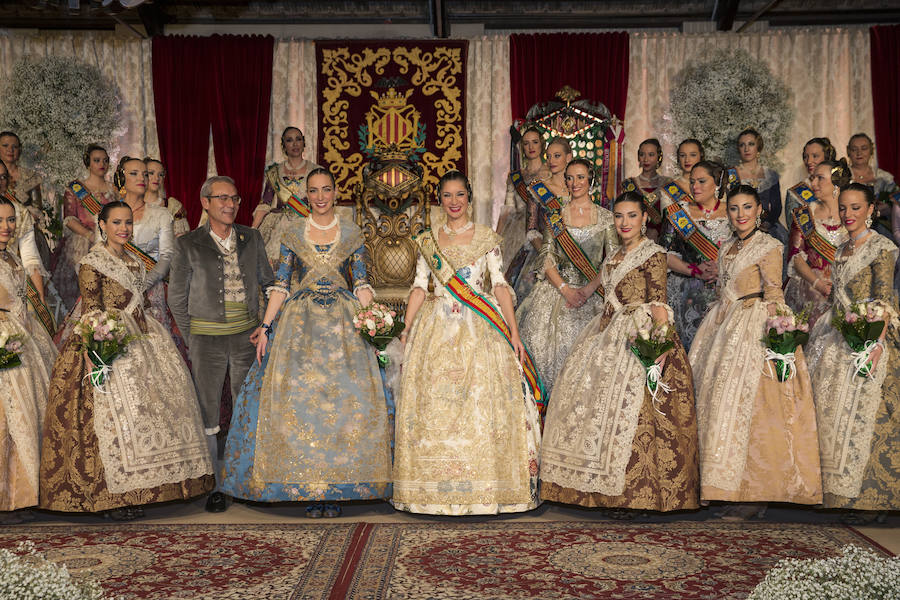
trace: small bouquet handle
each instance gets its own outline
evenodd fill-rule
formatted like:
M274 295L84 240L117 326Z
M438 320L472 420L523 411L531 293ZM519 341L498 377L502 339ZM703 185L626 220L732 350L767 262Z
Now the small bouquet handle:
M650 393L654 410L660 414L665 414L657 407L660 401L659 392L670 393L673 389L662 381L662 366L657 362L659 358L675 346L674 329L669 323L653 324L649 326L641 326L636 323L635 330L630 337L630 349L644 368L645 374L645 386Z
M778 379L779 382L785 382L794 376L796 372L796 359L795 352L778 353L771 348L766 348L765 357L770 376ZM772 372L772 362L775 362L775 373Z
M873 367L870 361L871 354L881 343L877 340L869 340L863 345L862 350L851 352L851 357L852 361L851 368L853 373L858 376L871 378Z
M94 389L102 393L107 393L103 387L108 379L111 372L111 366L107 363L92 349L87 351L91 360L95 366L89 372L85 378L89 380Z

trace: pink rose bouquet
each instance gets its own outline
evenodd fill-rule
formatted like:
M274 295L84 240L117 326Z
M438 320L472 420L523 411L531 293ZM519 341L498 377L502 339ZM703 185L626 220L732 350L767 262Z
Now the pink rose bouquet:
M870 375L872 367L869 357L871 353L879 344L879 339L889 318L888 306L883 301L875 300L851 304L847 309L835 304L831 325L839 331L853 350L852 356L856 375L866 377Z
M379 364L383 367L387 365L389 360L384 351L388 343L403 331L404 325L402 319L397 318L397 312L382 303L373 303L359 309L353 318L354 327L358 330L364 339L377 348Z
M139 336L128 333L124 323L116 311L105 311L95 310L82 315L79 321L74 328L75 335L79 336L81 343L81 349L85 351L95 366L89 373L89 379L96 389L100 390L108 377L111 370L111 364L116 358L126 352L127 345Z
M3 329L0 333L0 370L16 367L22 364L20 354L24 347L22 334L13 334Z
M776 314L767 319L765 327L766 334L761 340L766 349L765 359L775 363L775 371L778 381L783 382L791 378L796 371L795 362L795 352L798 347L806 344L809 339L809 306L805 307L800 313L794 313L789 307L781 305L776 308Z

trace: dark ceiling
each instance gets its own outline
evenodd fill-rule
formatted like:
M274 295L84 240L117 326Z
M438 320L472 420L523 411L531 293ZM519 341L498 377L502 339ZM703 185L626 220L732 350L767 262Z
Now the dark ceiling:
M229 25L280 24L430 24L436 35L447 35L455 24L481 24L486 29L542 30L546 29L623 28L679 28L686 22L712 22L719 31L733 31L735 22L763 20L773 27L785 26L900 23L900 1L841 0L700 0L681 2L654 0L551 1L531 0L334 0L323 1L281 0L271 2L231 0L208 1L158 0L7 0L0 2L0 27L59 29L113 29L118 23L143 24L150 35L162 33L166 25L215 24Z

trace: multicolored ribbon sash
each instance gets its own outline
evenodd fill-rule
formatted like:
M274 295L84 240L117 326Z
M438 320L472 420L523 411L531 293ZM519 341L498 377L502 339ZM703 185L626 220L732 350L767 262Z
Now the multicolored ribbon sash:
M589 281L596 277L597 271L588 256L568 231L562 216L562 206L556 196L542 183L538 182L532 185L530 189L541 207L545 223L569 260L581 273ZM599 288L595 293L602 298Z
M690 196L673 181L665 186L666 192L675 200L666 207L666 217L677 233L707 260L714 261L718 259L718 246L702 233L700 229L694 222L686 210L682 207L681 202L690 200Z
M810 248L814 249L829 265L834 262L836 255L837 247L820 234L816 227L812 212L808 203L804 202L793 209L794 221L797 225L800 231Z
M510 173L510 180L516 192L526 204L531 200L530 194L528 192L527 183L521 173L521 171L514 171Z
M727 179L725 183L726 187L726 190L730 190L739 185L740 185L741 181L736 168L732 167L726 170Z
M272 187L274 192L283 202L286 206L296 214L302 217L309 217L310 211L307 200L299 197L288 189L281 182L276 165L266 171L266 177Z
M454 271L453 267L442 254L432 231L427 229L413 239L426 260L434 276L456 300L473 311L497 330L512 347L511 332L500 311L489 301L473 289L467 281ZM531 391L542 418L545 412L547 399L542 382L529 351L525 347L525 356L522 366L526 381Z
M68 188L79 200L84 208L92 215L97 216L102 208L102 206L84 186L76 180L70 183ZM147 271L151 271L156 266L157 261L131 242L126 242L124 248L143 263Z
M633 178L628 178L623 183L623 192L633 192L641 194L644 200L646 211L651 221L655 223L661 222L662 216L654 205L658 198L657 194L654 193L648 194L638 187Z

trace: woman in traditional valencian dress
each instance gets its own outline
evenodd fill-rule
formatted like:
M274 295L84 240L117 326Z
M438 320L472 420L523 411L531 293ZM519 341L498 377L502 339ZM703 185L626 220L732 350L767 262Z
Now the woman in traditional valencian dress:
M26 283L24 267L8 248L16 233L17 219L15 208L10 200L0 197L0 312L0 339L5 345L10 336L21 336L21 348L18 352L21 365L0 370L0 511L10 511L38 504L41 431L47 399L47 390L56 350L46 330L27 310L24 295ZM13 513L0 516L0 524L7 524L23 520L24 515Z
M284 231L275 286L269 290L269 301L261 327L255 334L258 362L251 369L236 400L225 451L225 477L221 491L232 496L255 501L312 501L307 517L340 516L338 501L391 497L390 419L376 354L354 328L352 320L360 306L372 303L373 289L367 284L362 233L352 222L342 223L335 214L335 182L328 169L318 168L309 173L304 190L311 217L291 221L292 228ZM289 285L294 271L299 272L300 287L291 295Z
M467 178L459 171L449 171L439 181L438 193L446 220L436 231L426 230L415 239L420 251L415 278L410 294L401 341L406 342L397 404L393 506L402 511L431 514L462 515L519 512L535 508L538 503L537 475L540 446L540 425L536 400L542 400L540 385L531 361L520 340L513 311L514 297L501 272L500 238L490 228L469 221L471 194ZM429 278L434 280L434 295L427 296Z
M79 285L78 276L80 260L86 255L95 240L95 209L115 199L116 195L114 188L104 179L109 169L109 157L105 149L93 144L87 147L82 157L83 162L89 173L87 178L72 181L65 191L63 212L64 216L63 224L67 230L59 257L52 273L52 280L67 310L73 309L79 295Z
M69 513L107 511L112 518L125 519L141 516L143 504L193 498L213 489L213 470L192 380L166 329L145 312L144 292L147 275L144 265L124 249L132 234L132 213L127 203L115 201L102 207L98 217L103 243L95 245L82 260L79 272L83 314L96 310L117 312L130 334L141 336L128 344L127 352L114 360L105 389L96 390L87 377L93 366L82 349L78 334L69 336L53 368L43 432L40 477L40 507Z
M809 140L805 145L803 149L802 157L807 177L788 189L785 194L784 208L786 225L789 231L793 222L795 208L800 205L815 201L814 195L811 189L811 180L818 165L824 161L836 161L836 150L827 137L817 137Z
M514 286L525 262L541 250L541 226L539 208L527 189L535 179L547 179L550 175L549 169L543 162L544 140L539 130L535 126L526 128L518 144L523 164L522 168L510 173L505 202L501 210L496 230L503 238L501 249L504 259L503 268L509 283Z
M623 180L623 191L635 191L643 194L646 201L649 218L647 236L656 241L661 234L664 222L660 210L660 195L657 191L671 180L657 172L663 161L662 146L657 138L650 138L645 140L639 145L637 154L638 162L641 168L641 173L634 177Z
M828 310L832 288L831 268L836 249L847 240L847 233L838 215L838 196L840 188L849 182L849 170L845 162L839 162L828 160L817 165L810 180L811 198L795 206L792 222L788 255L788 277L784 293L787 304L797 312L809 306L810 310L810 326L814 325L817 319Z
M892 227L892 208L899 204L890 197L898 192L898 187L892 174L879 168L870 165L874 149L874 143L866 133L855 133L849 140L847 147L847 157L850 164L851 176L852 181L866 185L872 188L876 199L876 211L874 219L874 227L878 233L890 238L893 234Z
M698 508L699 478L697 459L697 435L692 377L685 350L673 330L674 347L657 360L663 372L655 395L648 390L645 368L630 349L629 338L639 329L649 329L652 324L673 326L672 311L666 300L666 251L645 236L647 216L642 196L633 192L625 192L617 198L612 209L621 244L617 252L607 257L589 290L600 286L604 299L603 312L591 321L576 342L556 382L548 407L541 460L541 499L590 507L666 511ZM609 516L627 518L635 513L615 509Z
M166 173L164 166L161 161L145 156L144 162L148 172L147 188L144 199L149 206L161 206L169 212L173 219L173 230L176 237L189 232L190 228L183 205L176 199L172 197L166 197L166 192L164 184Z
M253 212L252 227L259 229L267 248L267 255L274 268L278 266L281 254L281 222L286 219L291 220L298 216L290 207L290 202L303 199L306 189L305 179L312 170L320 167L314 163L303 158L305 147L305 139L301 130L295 127L287 127L283 132L281 138L282 148L285 158L283 162L270 165L266 170L262 199ZM285 225L286 229L292 229L293 225Z
M900 336L897 295L892 286L893 269L898 255L897 247L888 239L871 229L876 198L870 187L852 182L839 194L840 217L850 238L838 249L832 272L834 305L832 313L820 319L812 331L808 353L816 403L825 506L863 511L900 510ZM872 316L886 323L877 343L872 344L868 354L871 370L869 376L856 375L856 359L853 350L831 323L837 308L847 312L854 303L863 303L883 314ZM859 513L849 520L864 522L876 519L876 513Z
M674 309L676 327L686 348L690 348L694 336L710 305L715 299L715 281L717 274L718 247L731 236L725 205L722 201L726 191L724 167L717 163L702 160L692 168L690 179L693 198L684 194L680 187L674 188L675 181L667 187L667 196L678 200L667 204L667 197L663 197L663 209L668 222L660 243L669 250L667 260L671 272L668 281L668 296Z
M602 306L602 297L593 293L586 293L583 289L596 274L598 265L619 245L611 212L592 202L590 191L593 181L593 171L591 163L585 159L574 159L565 170L570 200L558 209L559 200L545 193L550 206L543 207L548 215L552 214L551 225L545 229L541 254L544 258L544 273L529 295L520 305L516 313L523 343L530 350L546 392L550 394L555 379L577 337Z
M44 200L42 194L42 177L34 170L19 165L22 146L18 135L10 131L0 132L0 159L6 164L10 177L8 188L22 204L27 207L36 224L41 220ZM44 262L49 264L49 253L53 248L48 246L42 232L36 240Z
M755 188L742 184L727 196L728 215L735 235L723 244L719 253L718 300L713 304L695 336L689 356L694 376L701 454L701 499L745 503L728 507L719 515L739 519L763 514L766 506L751 503L774 502L818 504L822 498L815 411L809 374L801 347L795 351L794 374L784 382L780 382L766 356L766 349L761 340L766 332L766 321L781 306L785 311L782 289L783 244L760 230L762 206Z
M770 168L760 165L759 159L764 147L764 141L761 134L755 128L746 128L737 135L737 146L740 157L740 163L736 168L737 175L740 183L756 188L762 207L762 212L760 230L770 235L785 245L788 240L788 231L781 223L780 218L782 211L782 201L780 185L780 178L777 172Z
M511 284L518 298L525 299L537 281L539 275L543 273L543 258L538 256L546 223L542 210L536 202L532 201L528 215L526 239L538 252L530 252L522 265L515 282ZM568 196L565 181L565 170L573 155L569 142L566 138L556 137L551 140L547 146L547 176L541 180L549 191L558 198L562 199Z

